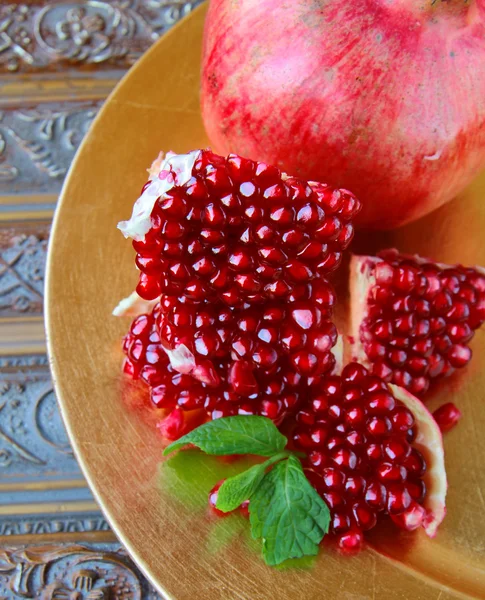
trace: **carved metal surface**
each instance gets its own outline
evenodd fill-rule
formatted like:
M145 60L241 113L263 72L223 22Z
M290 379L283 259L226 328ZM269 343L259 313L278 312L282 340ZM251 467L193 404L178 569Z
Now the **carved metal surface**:
M196 5L199 1L171 0L114 0L110 1L89 0L78 2L54 1L32 5L13 3L0 5L0 72L26 72L49 71L68 67L127 68L161 35Z
M115 544L91 544L87 545L56 545L0 550L0 598L16 600L31 598L38 598L42 600L117 600L154 600L161 598L146 581L124 551Z
M32 514L0 514L0 536L31 535L84 532L109 531L109 525L96 507L91 510L73 508L59 514L55 507L62 503L69 508L69 502L92 501L92 494L83 482L81 473L70 446L60 414L45 356L4 357L0 362L0 482L15 484L16 490L0 491L0 505L33 505ZM45 489L32 489L27 485L33 482L44 484ZM49 486L49 482L63 482L67 485L59 487ZM39 506L49 506L52 508L39 512ZM82 483L71 489L71 481Z
M34 228L22 227L11 227L0 230L0 317L15 316L19 314L41 314L43 306L43 293L45 265L49 227L38 225Z
M77 149L103 101L87 101L85 102L63 102L40 104L33 108L11 109L0 111L0 194L56 193L60 190L62 182Z
M13 516L5 516L0 518L0 536L35 535L50 535L62 533L108 532L110 528L106 520L99 511L97 512L84 512L73 514L49 514Z
M45 478L56 479L62 477L68 479L80 476L79 468L74 458L59 412L49 371L45 368L31 368L28 373L18 372L0 372L0 476L2 481L33 480Z
M48 367L48 357L44 354L38 354L36 355L3 356L0 357L0 370L5 370L18 369L21 373L34 367Z

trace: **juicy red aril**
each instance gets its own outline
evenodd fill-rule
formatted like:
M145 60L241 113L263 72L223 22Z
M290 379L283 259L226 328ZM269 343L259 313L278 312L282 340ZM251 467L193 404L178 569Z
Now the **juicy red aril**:
M342 512L336 511L333 516L332 521L331 527L334 534L338 534L349 530L351 525L351 521L350 517L345 513L347 512Z
M433 379L450 375L455 369L465 367L471 359L472 353L468 345L476 330L485 320L485 292L482 285L484 277L478 269L459 266L448 267L427 262L420 258L400 255L395 250L379 253L378 259L363 257L358 260L358 267L375 276L375 282L368 290L366 313L359 327L361 346L375 373L400 386L419 396L425 393ZM356 296L356 301L361 302L361 298Z
M362 531L366 531L372 529L376 525L377 521L377 516L375 511L365 502L355 503L352 510L355 521L357 525Z
M461 419L462 415L461 411L452 403L446 403L433 412L433 416L436 421L442 432L446 432L453 428L458 422Z
M363 535L361 531L356 528L355 530L351 530L340 535L338 539L338 544L340 549L342 553L350 555L358 553L361 549L363 544Z
M413 448L409 456L403 460L403 464L411 475L413 475L417 477L421 477L425 472L426 468L426 463L423 457L419 451Z
M341 376L324 376L316 386L314 400L300 409L296 416L298 424L293 433L294 446L308 454L308 467L313 473L311 482L327 503L332 516L331 532L340 538L350 532L358 536L376 525L380 515L399 515L409 510L413 502L418 503L423 501L426 488L422 478L426 470L425 458L411 445L415 435L415 420L410 411L395 397L391 388L383 381L370 373L360 364L352 363L343 369ZM408 516L403 522L409 523Z
M410 505L412 501L411 496L406 488L401 486L397 484L392 484L388 489L387 509L390 515L394 515L399 514L405 511Z
M161 434L166 440L173 441L182 436L185 432L185 420L183 411L177 407L172 410L170 414L163 419L158 425L159 430Z

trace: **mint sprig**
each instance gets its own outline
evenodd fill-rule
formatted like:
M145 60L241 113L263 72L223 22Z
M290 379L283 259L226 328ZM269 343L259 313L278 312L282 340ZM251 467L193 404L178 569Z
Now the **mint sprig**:
M306 478L301 463L295 454L284 449L288 441L268 418L256 416L232 416L209 422L199 427L166 448L164 456L188 444L194 444L209 455L252 454L269 457L265 462L255 465L239 474L226 480L219 489L216 506L222 512L229 512L239 507L243 501L249 500L250 523L253 537L263 539L263 556L267 565L277 565L288 559L317 554L319 544L328 531L330 520L330 513L328 507Z

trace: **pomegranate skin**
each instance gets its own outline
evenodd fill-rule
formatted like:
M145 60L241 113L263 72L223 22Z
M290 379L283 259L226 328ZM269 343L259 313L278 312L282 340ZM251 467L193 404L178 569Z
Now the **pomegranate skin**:
M278 0L211 0L205 28L201 97L204 126L217 153L233 152L280 167L287 172L308 179L328 181L331 185L348 187L363 200L364 208L359 220L362 226L386 230L412 221L445 203L462 190L485 165L485 0L452 0L448 2L427 0L327 0L282 2Z

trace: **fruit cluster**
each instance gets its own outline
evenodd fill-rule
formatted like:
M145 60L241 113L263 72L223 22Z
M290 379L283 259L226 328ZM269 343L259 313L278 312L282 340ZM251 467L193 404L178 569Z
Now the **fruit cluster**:
M188 410L200 416L195 422L233 415L261 415L293 427L292 444L306 453L306 475L331 510L331 528L342 548L355 549L381 516L388 515L399 527L410 530L422 525L432 536L444 515L445 475L441 459L429 449L441 446L438 422L444 431L455 425L461 414L451 403L436 411L436 422L420 402L405 390L422 397L434 379L449 375L472 358L468 343L485 318L485 273L478 268L450 267L387 251L375 257L353 257L351 264L352 353L356 360L341 371L340 338L331 317L336 299L329 277L338 268L353 236L353 221L361 205L350 192L287 176L275 167L231 155L224 158L204 149L187 155L169 155L143 189L130 220L119 225L125 235L132 237L140 276L136 294L152 305L152 311L136 317L123 341L125 373L148 384L153 407L169 412L161 429L173 440L188 431L183 416Z

